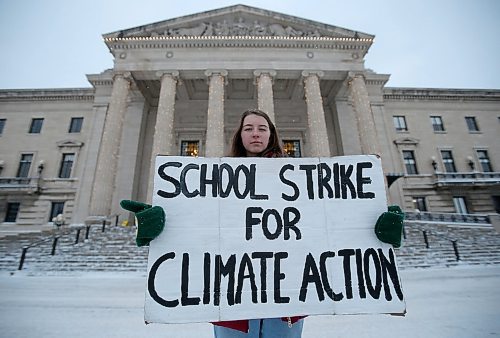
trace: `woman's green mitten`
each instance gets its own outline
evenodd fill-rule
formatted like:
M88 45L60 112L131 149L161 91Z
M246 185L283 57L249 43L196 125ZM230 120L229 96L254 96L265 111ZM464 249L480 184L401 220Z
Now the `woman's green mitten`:
M123 200L119 203L123 209L133 212L136 218L137 228L136 243L138 247L147 245L163 231L165 223L165 218L166 218L164 210L159 206L153 206L139 202L128 200Z
M396 248L399 248L401 245L401 240L403 228L404 213L398 205L388 206L388 211L383 213L378 219L375 226L375 233L378 239L383 242L391 244Z

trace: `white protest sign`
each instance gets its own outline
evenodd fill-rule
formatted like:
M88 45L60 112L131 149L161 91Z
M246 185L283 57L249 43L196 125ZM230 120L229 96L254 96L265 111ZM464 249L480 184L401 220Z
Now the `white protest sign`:
M380 161L375 155L326 158L205 158L157 156L155 170L153 204L164 208L167 217L164 231L150 244L145 309L145 322L172 323L205 322L320 314L405 313L405 304L393 247L379 241L374 234L374 226L379 215L387 210L385 184Z

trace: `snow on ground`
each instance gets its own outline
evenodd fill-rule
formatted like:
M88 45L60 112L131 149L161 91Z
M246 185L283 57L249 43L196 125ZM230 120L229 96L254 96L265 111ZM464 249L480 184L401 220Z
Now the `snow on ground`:
M204 338L212 337L212 326L208 324L163 325L159 324L145 325L143 321L143 308L146 277L137 274L97 273L75 273L71 275L47 276L30 276L22 272L11 275L4 273L0 275L0 337L16 338L33 337L40 338L67 337L124 338L187 337ZM500 266L463 266L450 268L414 269L400 271L408 312L405 317L385 315L318 316L307 317L304 328L303 338L370 337L398 338L433 337L500 337Z

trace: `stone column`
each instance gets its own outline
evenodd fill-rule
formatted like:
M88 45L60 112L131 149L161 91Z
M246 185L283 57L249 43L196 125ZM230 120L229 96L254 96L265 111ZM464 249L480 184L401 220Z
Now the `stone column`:
M381 155L381 150L376 130L374 118L369 99L369 97L363 74L349 74L348 83L349 90L353 103L358 129L362 154L372 154Z
M111 99L106 116L104 126L98 157L90 203L90 216L109 216L111 208L111 204L113 195L118 159L124 116L127 108L127 101L129 93L131 81L130 72L122 74L118 73L114 77Z
M222 157L224 154L224 100L225 92L224 94L225 78L228 73L226 70L215 71L207 70L205 73L209 80L209 93L207 119L207 127L205 149L205 157Z
M256 81L258 97L258 108L263 111L267 113L273 123L275 123L274 105L273 92L273 77L276 76L276 71L272 70L269 71L257 70L253 72L255 77L256 77Z
M323 76L323 72L319 71L314 72L305 71L301 72L304 80L305 95L307 107L308 123L308 132L311 152L310 156L327 157L331 157L327 131L325 117L319 83L319 78Z
M174 146L175 142L174 133L174 113L176 88L179 72L177 71L173 71L169 72L158 72L157 74L160 78L161 85L157 112L155 126L152 149L150 167L150 173L148 183L148 190L146 199L149 204L151 202L153 191L153 182L155 167L155 159L157 155L175 155Z

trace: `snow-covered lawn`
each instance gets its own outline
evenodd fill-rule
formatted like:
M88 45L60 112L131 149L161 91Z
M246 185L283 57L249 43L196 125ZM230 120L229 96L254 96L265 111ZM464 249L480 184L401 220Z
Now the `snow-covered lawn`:
M18 338L25 337L73 337L133 338L142 337L192 337L199 338L212 337L212 326L207 324L163 325L159 324L145 325L143 321L143 308L146 277L137 274L97 273L75 273L71 275L47 276L29 276L24 271L11 276L6 273L0 274L0 337ZM407 315L403 317L385 315L317 316L306 318L303 338L368 337L396 337L400 338L425 337L489 337L500 336L500 266L469 266L446 268L400 270L407 306Z

